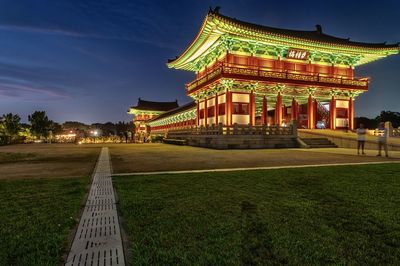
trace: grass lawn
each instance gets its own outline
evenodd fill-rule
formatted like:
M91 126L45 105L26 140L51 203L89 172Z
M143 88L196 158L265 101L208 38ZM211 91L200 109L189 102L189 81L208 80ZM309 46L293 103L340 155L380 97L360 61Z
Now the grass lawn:
M25 144L23 145L12 145L0 147L0 265L59 265L62 261L62 255L66 251L70 234L75 225L84 196L89 184L89 177L93 170L100 151L100 146L90 145L81 146L70 144Z
M100 151L101 146L97 145L54 144L23 144L19 145L0 146L0 179L16 179L39 178L70 177L89 176L93 169Z
M281 264L296 265L400 265L400 164L372 165L236 172L120 177L114 177L123 223L129 238L130 264L135 265L273 265Z
M0 180L0 265L59 265L62 261L62 255L67 247L68 237L76 222L80 207L89 182L89 177L78 177L65 179L64 178L20 180Z
M109 145L113 169L115 173L124 173L158 171L206 169L227 168L250 167L282 166L293 165L301 165L339 163L347 163L366 162L390 160L400 160L400 152L394 157L391 151L391 158L386 158L376 157L376 151L368 152L368 156L356 156L356 149L261 149L239 150L218 150L187 146L181 146L155 143L153 144L127 144Z

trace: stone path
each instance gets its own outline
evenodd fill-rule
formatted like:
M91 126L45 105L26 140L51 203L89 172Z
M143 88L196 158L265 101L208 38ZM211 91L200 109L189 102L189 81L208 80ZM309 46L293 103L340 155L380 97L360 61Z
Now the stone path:
M116 206L116 202L111 177L111 168L108 148L104 147L101 151L95 170L93 180L89 194L71 249L67 259L66 265L86 265L88 266L125 265L121 235Z
M277 166L255 167L228 168L207 169L187 170L165 171L142 172L122 173L113 174L112 176L136 176L148 175L171 174L175 174L196 173L219 172L243 171L262 170L286 169L293 168L303 168L316 167L339 166L364 165L381 164L400 163L400 160L395 161L365 162L343 163L331 163L315 164L293 165Z

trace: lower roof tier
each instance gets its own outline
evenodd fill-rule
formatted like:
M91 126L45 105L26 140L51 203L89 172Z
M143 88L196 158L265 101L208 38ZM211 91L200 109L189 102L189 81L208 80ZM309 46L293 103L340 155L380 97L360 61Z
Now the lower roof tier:
M262 71L249 69L229 67L221 67L206 75L187 85L187 95L195 99L203 98L204 95L215 94L216 92L228 90L247 91L263 91L273 89L277 87L281 87L292 88L296 90L314 90L329 95L333 90L342 91L348 91L357 94L368 90L369 81L368 78L345 78L329 77L318 75L312 75L296 73Z

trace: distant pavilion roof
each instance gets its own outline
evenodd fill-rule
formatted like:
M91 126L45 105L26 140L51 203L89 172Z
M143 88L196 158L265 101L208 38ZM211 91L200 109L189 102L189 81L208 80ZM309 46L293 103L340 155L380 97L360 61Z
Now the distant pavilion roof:
M196 108L197 105L195 101L193 101L186 104L171 110L164 113L154 118L149 121L150 122L156 121L163 118L168 117L172 115L186 111L191 109Z
M138 111L146 111L165 112L174 109L178 107L179 107L178 102L177 100L172 102L162 102L150 101L142 100L140 97L136 106L132 106L128 112L133 114L135 110Z
M174 59L168 61L168 67L173 68L189 70L193 70L190 64L205 53L219 41L223 35L227 35L244 40L266 43L286 47L313 50L317 50L332 53L346 53L367 58L360 61L359 65L365 63L393 54L397 54L400 49L400 43L391 44L381 43L367 43L352 41L348 38L340 38L323 33L321 25L316 25L316 30L308 31L284 29L259 25L242 21L220 14L218 9L210 10L205 19L199 32L194 40L182 54Z

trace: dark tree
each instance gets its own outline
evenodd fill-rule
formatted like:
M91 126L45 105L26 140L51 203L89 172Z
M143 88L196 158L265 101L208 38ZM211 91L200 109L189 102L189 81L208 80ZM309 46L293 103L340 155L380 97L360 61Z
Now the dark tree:
M106 122L108 123L103 124L101 128L102 131L104 136L116 135L116 128L115 124L111 122Z
M49 119L46 114L45 111L35 111L33 114L28 116L28 121L30 122L31 126L31 130L33 135L39 138L44 137L48 137L53 121L49 120Z
M376 117L376 120L379 122L384 122L391 121L394 128L398 128L400 125L400 112L386 111L381 111L380 115Z
M50 126L50 130L51 130L53 134L59 134L63 132L63 128L62 127L59 123L55 122L51 122L53 123Z
M89 126L83 123L76 121L67 121L63 123L62 126L64 129L85 130L86 130L90 127Z
M116 134L116 129L115 124L111 122L106 122L108 123L94 123L90 126L93 128L100 129L102 137L103 136L117 135Z
M376 119L372 119L365 117L356 117L355 120L355 126L358 128L360 124L364 124L365 128L372 129L373 129L377 128L378 124L378 121Z
M21 120L20 116L16 114L14 116L11 112L7 114L3 115L0 120L1 127L0 128L1 132L0 133L5 136L8 140L7 142L10 143L17 137L19 132L21 128L21 125L20 120Z
M129 129L129 123L126 123L122 121L118 121L120 122L116 123L116 130L118 135L120 135L128 131Z

